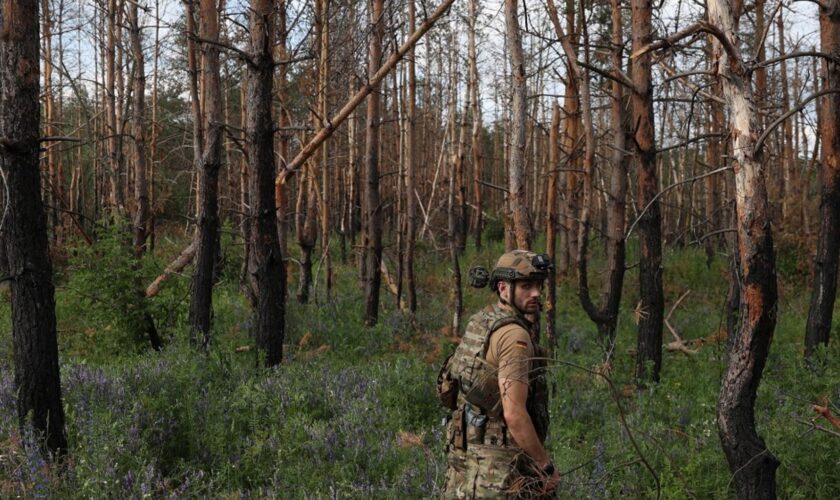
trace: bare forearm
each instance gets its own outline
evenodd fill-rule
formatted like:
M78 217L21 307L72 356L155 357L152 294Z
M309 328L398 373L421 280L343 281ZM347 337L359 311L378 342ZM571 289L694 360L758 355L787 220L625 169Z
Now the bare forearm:
M511 435L516 442L518 446L522 448L537 465L542 468L551 461L543 445L539 439L530 416L525 412L511 412L510 416L506 411L505 416L506 424Z

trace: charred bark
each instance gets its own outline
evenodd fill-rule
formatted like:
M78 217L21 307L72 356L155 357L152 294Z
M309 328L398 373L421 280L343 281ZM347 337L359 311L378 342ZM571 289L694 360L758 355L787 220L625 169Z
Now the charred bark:
M643 212L638 223L640 246L640 315L638 333L635 377L640 381L658 381L662 359L662 338L664 299L662 281L661 219L659 202L657 196L659 190L656 169L656 152L654 140L654 125L651 68L652 54L648 52L632 58L632 77L635 89L631 96L633 117L635 150L638 161L638 205ZM632 45L634 53L652 42L651 0L631 0L632 16Z
M47 236L46 218L42 201L39 170L40 105L39 100L40 87L38 5L37 0L8 0L0 3L0 166L8 191L5 222L0 242L5 248L7 270L11 278L12 329L17 407L20 429L31 424L37 436L51 453L63 454L67 448L61 392L56 331L55 296Z
M249 273L255 285L255 339L258 350L265 355L265 362L268 367L281 363L285 323L285 304L286 276L278 239L274 190L274 130L271 110L274 64L273 54L274 14L272 0L253 0L251 4L250 25L250 37L251 59L248 69L246 144L248 163L250 195L251 249L249 264Z
M365 197L365 269L364 288L366 297L364 320L366 326L374 326L378 320L379 296L381 281L382 235L382 211L379 188L380 103L381 99L379 91L380 85L377 81L368 97L367 110L364 193ZM382 53L382 43L384 35L384 0L370 0L371 29L368 71L369 79L374 81L374 76L381 65Z
M737 28L740 15L728 0L713 0L708 3L709 22L719 30L721 39L715 42L717 70L726 102L730 110L730 129L735 177L738 248L738 258L742 279L740 298L740 324L737 336L733 339L728 368L724 376L718 404L718 420L719 434L739 498L775 498L775 472L779 462L768 449L755 429L755 407L756 395L768 354L776 322L777 290L773 245L770 225L768 201L761 151L755 148L757 133L756 114L748 72L737 50L738 42Z
M805 336L805 356L809 358L820 344L828 345L835 303L838 269L838 254L840 250L840 94L834 93L822 98L820 132L823 143L821 168L820 229L814 266L814 281ZM840 0L831 0L822 4L820 8L821 43L823 52L840 58ZM835 59L827 59L823 88L840 89L840 63Z
M202 115L194 118L202 121L204 134L201 151L196 152L196 167L199 178L197 234L197 248L192 279L189 318L191 343L200 342L205 349L209 344L212 312L212 292L220 242L220 229L218 199L218 179L221 166L222 134L223 129L222 116L219 47L213 43L219 40L219 27L218 6L216 0L201 0L199 35L202 40L207 40L202 53Z

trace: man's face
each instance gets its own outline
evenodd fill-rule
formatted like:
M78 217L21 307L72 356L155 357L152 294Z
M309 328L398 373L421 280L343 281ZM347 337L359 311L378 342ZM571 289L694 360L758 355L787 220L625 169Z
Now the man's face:
M529 314L534 314L540 311L540 301L543 283L542 281L517 281L515 287L512 287L510 283L504 281L499 283L500 297L506 301L516 306L522 313ZM511 297L511 289L513 289L513 297Z

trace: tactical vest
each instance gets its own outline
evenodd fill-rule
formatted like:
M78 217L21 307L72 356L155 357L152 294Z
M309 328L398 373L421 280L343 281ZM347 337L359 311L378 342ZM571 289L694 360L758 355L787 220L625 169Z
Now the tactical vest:
M471 318L461 342L456 349L448 363L450 377L458 382L460 399L474 406L472 412L489 417L491 428L503 423L501 400L498 383L498 368L488 363L486 359L490 335L498 329L511 324L517 324L531 333L534 326L523 317L495 304L477 313ZM528 397L526 406L540 440L544 442L548 428L547 389L545 378L545 359L543 351L537 343L533 342L535 357L531 362Z

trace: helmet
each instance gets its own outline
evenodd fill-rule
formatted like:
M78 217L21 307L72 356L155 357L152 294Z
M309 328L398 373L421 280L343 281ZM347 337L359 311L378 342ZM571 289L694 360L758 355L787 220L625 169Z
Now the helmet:
M549 258L545 255L537 254L533 252L525 250L513 250L502 255L498 260L490 275L490 280L491 288L495 290L499 281L538 280L543 280L547 278L549 269L551 265Z

